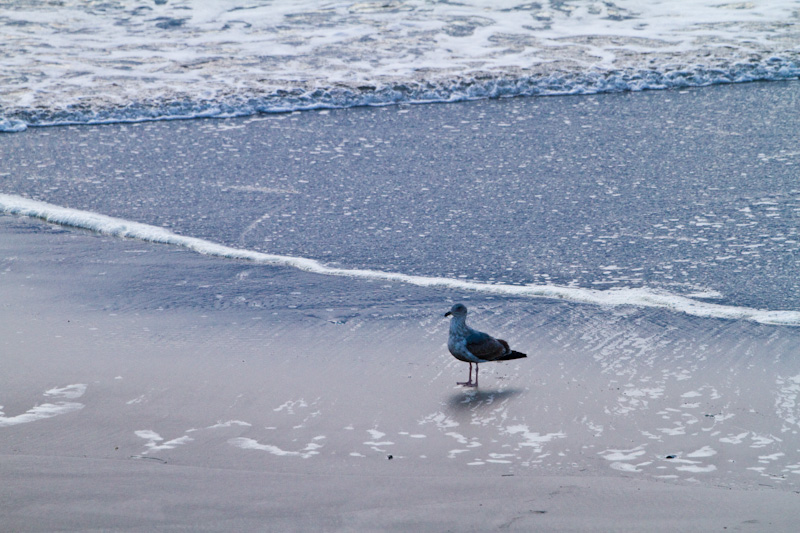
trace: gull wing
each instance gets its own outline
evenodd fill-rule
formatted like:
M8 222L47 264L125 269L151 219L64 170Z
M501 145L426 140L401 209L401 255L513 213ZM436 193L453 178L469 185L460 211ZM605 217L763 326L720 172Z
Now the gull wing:
M492 361L497 359L506 354L507 347L500 341L483 332L472 332L466 339L466 348L476 357L485 361Z

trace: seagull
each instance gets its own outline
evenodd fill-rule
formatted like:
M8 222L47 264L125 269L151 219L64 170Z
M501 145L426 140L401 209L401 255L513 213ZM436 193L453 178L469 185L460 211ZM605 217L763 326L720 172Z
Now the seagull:
M469 380L465 382L457 382L457 384L469 387L478 387L478 364L491 361L503 361L528 357L523 353L511 350L507 342L493 337L487 334L473 329L466 325L467 307L459 303L452 306L451 310L445 313L445 317L452 316L450 324L448 343L448 348L451 354L457 359L469 363ZM475 363L475 382L472 381L472 363Z

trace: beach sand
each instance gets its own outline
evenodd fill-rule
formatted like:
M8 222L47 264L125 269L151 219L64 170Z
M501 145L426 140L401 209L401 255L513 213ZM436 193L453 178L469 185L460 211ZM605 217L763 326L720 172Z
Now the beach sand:
M501 297L468 291L320 275L289 268L207 256L181 248L107 236L20 217L0 216L0 351L0 529L11 531L232 531L499 530L540 531L794 531L800 517L800 365L796 360L800 339L798 328L683 314L666 309L592 305L541 298ZM446 312L456 300L470 306L470 325L501 337L530 357L482 367L480 390L458 388L468 369L448 354ZM52 128L47 141L36 130L8 138L17 151L85 130ZM756 305L763 294L750 285L741 290ZM774 93L756 85L736 90ZM191 134L192 122L174 126ZM32 185L15 173L19 187ZM363 122L370 110L355 111ZM113 139L112 125L101 134Z
M796 431L778 433L771 393L761 387L786 371L780 355L798 345L793 329L692 318L677 319L662 313L629 309L624 313L544 300L523 302L528 314L512 311L522 303L509 301L496 308L516 315L511 322L500 314L473 318L485 330L505 329L514 344L533 347L528 360L483 367L479 392L454 386L467 369L446 354L444 310L396 303L394 316L386 302L356 310L288 309L278 311L195 302L164 310L147 305L191 271L197 284L239 276L249 265L152 245L53 227L37 221L4 217L1 332L3 356L2 399L0 510L8 531L111 530L370 530L711 531L715 530L792 531L800 517L795 472L788 465L796 460ZM286 289L345 283L365 294L386 291L369 283L335 279L272 267L259 267L284 278ZM625 314L626 332L603 325ZM131 287L138 289L136 302L124 296ZM696 361L685 356L700 350L705 354ZM71 267L59 265L69 252Z

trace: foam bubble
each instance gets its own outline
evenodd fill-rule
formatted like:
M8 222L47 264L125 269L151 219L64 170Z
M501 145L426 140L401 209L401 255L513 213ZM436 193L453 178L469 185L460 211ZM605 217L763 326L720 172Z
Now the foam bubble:
M2 410L2 406L0 406L0 427L4 427L27 423L60 415L76 411L84 408L84 404L73 402L60 402L56 403L47 403L35 406L24 413L19 415L9 417L5 416Z
M693 458L701 458L715 456L718 452L709 446L705 446L693 452L687 454L686 457Z
M262 444L254 439L242 437L229 439L228 443L236 447L247 450L264 451L277 456L300 457L306 459L319 454L318 450L324 446L313 442L308 443L304 449L300 451L290 451L284 450L277 446L268 444ZM320 440L319 436L312 440Z
M56 387L45 391L44 396L58 396L70 399L74 399L82 396L85 392L87 388L87 384L73 384L63 387Z
M156 451L170 450L194 440L193 438L185 435L181 437L164 442L164 438L154 431L150 430L138 430L133 432L139 437L148 441L145 445L147 449L143 455L146 455L151 452Z
M684 465L676 467L676 470L693 473L707 473L715 471L718 468L714 465L708 465L704 466L691 464L693 465Z

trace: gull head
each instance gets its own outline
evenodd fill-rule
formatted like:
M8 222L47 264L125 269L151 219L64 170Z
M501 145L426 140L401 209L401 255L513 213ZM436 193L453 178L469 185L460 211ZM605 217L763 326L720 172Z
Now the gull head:
M458 304L453 305L450 311L446 312L444 316L446 317L450 316L461 317L466 317L467 313L467 309L466 306L460 303L456 303Z

